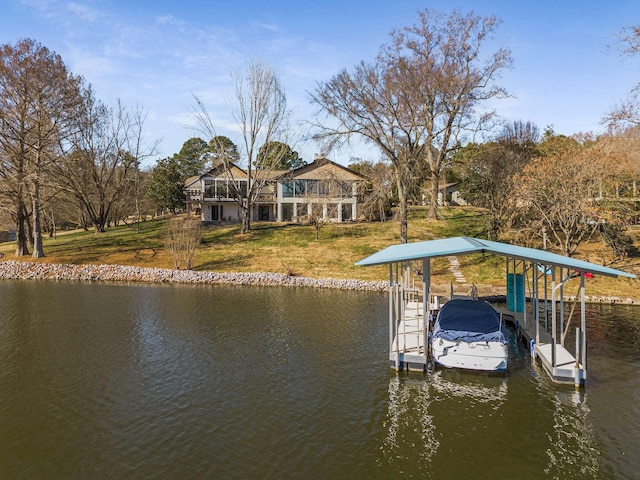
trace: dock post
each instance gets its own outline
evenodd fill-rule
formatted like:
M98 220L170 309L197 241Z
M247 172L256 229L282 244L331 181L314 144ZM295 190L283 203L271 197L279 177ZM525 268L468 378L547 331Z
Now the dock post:
M583 373L584 371L586 377L587 365L586 347L587 341L586 337L586 333L583 329L582 334L583 347L582 350L583 359L582 363Z
M580 350L581 340L581 332L579 327L577 327L576 330L576 340L575 338L576 343L575 348L576 368L579 368L580 364L579 361L581 357Z
M575 356L576 360L575 364L574 381L576 387L580 387L583 383L582 381L583 371L580 367L579 359L580 359L581 330L578 326L576 329L576 345Z
M564 349L564 335L561 334L564 332L565 303L564 305L564 284L566 280L563 276L564 274L564 269L562 266L560 269L559 301L560 305L559 320L561 336L560 334L561 341L560 344Z
M533 278L535 286L534 288L535 296L535 302L534 300L535 309L533 313L533 321L535 322L536 332L536 342L540 344L540 283L538 275L538 267L540 264L536 263L536 267L532 269L533 273Z
M545 331L549 332L548 331L548 309L549 311L548 302L548 281L547 277L546 270L549 266L545 265L545 270L543 274L544 276L544 284L543 286L545 294L544 306L545 320Z
M393 278L393 264L390 263L389 266L389 351L391 355L393 352L393 342L394 338L398 335L394 335L395 331L394 312L394 295L395 297ZM395 365L397 371L399 368L399 348L396 352Z
M586 335L586 323L585 300L585 273L581 271L581 284L580 288L581 294L581 337L582 342L581 351L581 362L583 371L586 373L587 368L587 364Z
M551 334L552 348L552 367L555 368L556 366L556 346L557 324L557 307L556 303L557 295L556 272L556 268L555 264L552 268L552 276L551 280L552 296L551 306L552 310L552 330Z
M428 364L429 347L428 342L429 318L431 310L430 301L430 258L423 258L423 269L422 273L423 279L423 337L425 368Z
M535 340L533 339L531 339L529 344L530 352L531 359L532 365L535 364Z

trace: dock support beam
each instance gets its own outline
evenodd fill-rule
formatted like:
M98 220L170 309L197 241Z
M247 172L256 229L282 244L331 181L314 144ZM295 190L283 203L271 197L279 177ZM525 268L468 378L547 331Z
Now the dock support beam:
M429 326L430 328L429 317L431 311L430 300L430 258L424 258L422 267L423 279L423 333L424 357L425 365L428 365L428 355L429 351L428 336Z
M551 301L552 315L551 352L552 364L552 368L556 368L556 342L557 320L556 297L556 267L552 265L552 297Z
M396 296L396 292L394 286L393 264L390 263L389 266L389 352L393 354L393 344L394 338L397 334L395 326L396 325L394 311L394 297ZM399 369L399 348L396 352L396 357L395 362L396 370Z
M585 299L585 276L584 272L581 272L580 280L581 282L580 286L581 304L581 335L582 345L580 351L580 356L578 356L578 352L576 352L576 358L579 358L581 362L583 370L586 376L587 367L586 346L586 322Z

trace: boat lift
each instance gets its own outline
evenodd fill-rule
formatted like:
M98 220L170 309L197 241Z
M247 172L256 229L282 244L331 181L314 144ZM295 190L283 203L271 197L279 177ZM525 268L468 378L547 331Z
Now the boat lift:
M454 297L453 288L448 298L435 296L432 291L430 270L432 258L478 253L504 256L506 260L506 309L497 309L505 316L512 318L519 332L530 348L532 363L537 359L554 382L583 386L587 377L586 323L585 310L585 278L594 275L636 278L633 274L541 250L467 237L450 238L390 246L356 263L363 266L389 264L389 363L395 370L427 371L429 363L429 343L430 321L439 309L441 301ZM575 330L575 345L569 345L566 340L577 306L579 306L580 323ZM565 294L565 285L574 278L580 278L577 294L571 297ZM473 288L467 297L477 295ZM566 310L571 302L569 316Z

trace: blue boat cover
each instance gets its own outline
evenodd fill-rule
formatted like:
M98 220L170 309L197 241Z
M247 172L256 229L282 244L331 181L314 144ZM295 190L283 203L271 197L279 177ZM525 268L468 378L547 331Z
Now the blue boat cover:
M434 327L432 339L440 338L451 341L480 342L489 341L507 343L507 336L505 327L497 311L488 302L468 299L454 299L445 303L438 314Z

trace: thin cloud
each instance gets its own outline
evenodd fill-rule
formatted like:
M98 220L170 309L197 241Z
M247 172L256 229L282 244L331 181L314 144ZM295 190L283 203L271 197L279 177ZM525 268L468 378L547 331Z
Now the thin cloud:
M283 30L276 24L270 23L254 23L254 25L258 28L274 33L279 33Z
M424 1L380 2L368 9L351 2L342 2L336 16L336 2L316 2L312 4L284 2L261 3L231 2L124 2L113 0L11 0L10 14L0 17L0 40L6 44L28 36L60 54L73 73L84 76L94 86L99 97L108 104L119 98L127 104L140 104L154 114L149 123L149 137L165 137L163 148L170 155L195 133L183 127L193 92L200 95L218 124L220 134L236 137L232 115L233 81L229 75L253 59L261 59L278 73L292 111L292 124L312 120L317 108L309 103L308 91L314 90L316 82L328 80L344 68L351 70L360 60L373 61L381 45L389 41L389 31L416 23L416 10L424 8ZM561 134L598 127L598 119L616 99L623 98L638 77L636 60L624 62L616 54L604 59L600 52L609 37L640 14L640 8L633 1L608 10L606 17L593 1L577 11L568 5L545 0L516 9L496 4L492 8L471 0L462 0L461 8L502 17L503 23L487 50L508 46L513 51L514 69L504 73L501 85L516 96L489 106L508 119L526 119L537 123L540 128L553 123ZM300 154L308 160L319 147L301 145ZM433 0L433 8L450 11L450 1Z
M83 21L96 22L106 16L103 12L98 10L94 8L74 2L69 2L66 6L67 10Z

